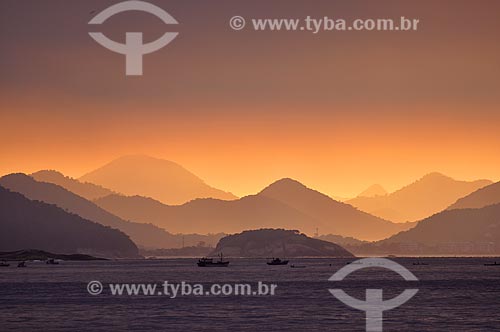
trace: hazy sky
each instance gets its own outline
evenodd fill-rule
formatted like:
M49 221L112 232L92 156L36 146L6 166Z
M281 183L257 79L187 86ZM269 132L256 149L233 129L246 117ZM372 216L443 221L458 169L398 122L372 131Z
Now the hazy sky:
M165 9L181 23L177 26L167 26L150 14L137 12L123 13L110 19L100 27L89 27L87 23L95 14L117 1L3 0L0 4L0 174L18 171L30 172L45 168L55 169L76 177L124 154L146 154L178 162L213 185L240 195L253 193L280 177L292 177L331 195L350 196L377 182L391 191L431 171L439 171L460 179L488 178L500 181L500 42L500 1L273 1L150 1ZM276 32L232 31L227 22L234 15L250 18L302 18L306 16L341 18L398 18L402 16L420 19L420 30L413 32L324 32L314 35L309 32ZM102 31L113 40L122 41L127 30L143 32L147 41L156 39L166 31L179 31L179 36L165 48L144 57L144 76L125 77L125 57L105 49L88 36L88 31Z

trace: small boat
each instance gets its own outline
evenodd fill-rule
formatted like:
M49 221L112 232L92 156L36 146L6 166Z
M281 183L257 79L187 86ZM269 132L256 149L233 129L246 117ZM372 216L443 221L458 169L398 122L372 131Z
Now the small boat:
M58 262L51 258L52 259L47 259L46 262L46 264L52 265L56 265L60 263Z
M3 262L0 262L0 267L8 267L11 265L5 261L1 261Z
M19 262L17 266L18 268L22 268L27 267L26 262L24 261L20 262Z
M272 258L272 260L267 262L267 265L287 265L289 261L287 260L282 260L279 258Z
M493 263L485 263L484 266L500 266L500 263L497 263L496 261Z
M226 267L229 265L229 261L225 261L224 262L222 253L218 256L220 257L219 260L215 261L211 258L207 258L205 257L198 260L197 265L200 267Z
M306 268L306 266L302 265L295 265L293 264L289 267L294 268Z

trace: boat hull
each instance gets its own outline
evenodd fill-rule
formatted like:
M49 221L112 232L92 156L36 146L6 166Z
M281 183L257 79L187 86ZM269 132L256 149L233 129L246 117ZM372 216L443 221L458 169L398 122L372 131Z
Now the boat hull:
M286 261L276 262L267 262L267 265L287 265L289 261L287 259Z
M229 262L199 262L196 264L200 267L227 267L229 264Z

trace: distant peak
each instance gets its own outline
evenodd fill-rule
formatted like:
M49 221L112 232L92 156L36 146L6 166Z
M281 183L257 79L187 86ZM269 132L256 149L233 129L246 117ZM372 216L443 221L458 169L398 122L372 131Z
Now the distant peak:
M78 180L95 184L126 195L136 195L152 197L165 203L172 204L182 204L195 198L204 197L213 197L223 199L234 199L237 197L222 190L212 187L207 184L199 177L178 163L169 160L156 158L144 155L126 155L112 161L81 176Z
M17 179L27 180L28 179L33 180L33 178L28 175L24 173L12 173L7 175L6 175L1 178L4 179L8 179L12 180Z
M271 184L262 190L258 195L272 198L280 200L285 201L289 199L298 200L308 200L313 199L328 200L332 200L330 197L314 189L310 188L298 181L290 178L283 178Z
M304 186L302 183L294 179L290 178L283 178L281 179L280 179L271 184L272 185L297 185Z
M306 188L306 186L302 184L302 183L294 179L290 178L282 178L272 183L263 190L264 191L268 190L272 188L274 189L281 188Z
M357 196L360 197L369 197L384 196L388 194L388 192L379 184L374 184L369 187Z
M491 180L486 179L466 180L456 180L456 179L438 172L434 172L427 174L418 181L429 181L427 182L436 181L450 181L461 182L476 183L486 185L493 183Z
M175 162L165 159L150 156L142 154L135 154L133 155L125 155L112 160L112 161L103 166L103 167L115 165L137 165L141 166L148 165L158 165L156 166L165 165L174 166L178 167L183 168L183 167Z
M49 175L60 176L64 177L64 174L56 170L40 170L31 174L36 176L39 175Z
M452 179L452 178L441 173L437 172L432 172L425 175L421 178L421 180L426 179Z

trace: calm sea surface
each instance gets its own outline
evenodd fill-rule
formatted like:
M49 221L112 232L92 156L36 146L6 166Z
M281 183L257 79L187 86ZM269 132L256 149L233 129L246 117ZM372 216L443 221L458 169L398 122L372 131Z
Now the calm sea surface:
M487 267L484 263L495 261L495 258L427 258L418 260L430 265L413 265L417 260L412 258L396 258L397 262L405 266L417 276L419 282L407 282L394 272L371 268L357 271L341 282L329 282L328 278L349 261L344 259L292 259L291 263L305 268L292 268L288 266L267 266L263 259L232 259L228 268L198 268L195 259L172 259L90 262L61 262L60 266L33 262L26 268L0 267L0 331L257 331L365 331L365 313L348 307L329 294L328 288L341 288L354 297L364 300L366 288L383 288L385 299L393 298L407 288L420 288L416 296L400 307L384 313L384 331L500 331L500 266ZM249 283L256 289L258 281L278 284L275 296L180 296L173 298L164 295L146 296L111 296L108 283L155 283L160 291L165 280L171 283L186 281L193 284L203 284L207 289L214 283L222 284ZM102 282L105 288L100 295L92 296L87 291L87 283L94 280Z

